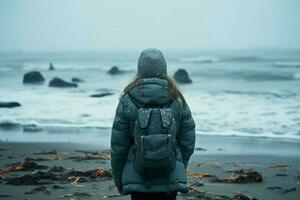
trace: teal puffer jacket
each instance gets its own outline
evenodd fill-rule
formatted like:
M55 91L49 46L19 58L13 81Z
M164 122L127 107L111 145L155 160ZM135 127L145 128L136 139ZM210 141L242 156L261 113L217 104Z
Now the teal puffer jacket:
M129 93L129 94L122 97L119 102L113 124L111 139L111 163L114 181L117 187L122 188L124 194L128 194L134 192L162 192L179 191L183 193L188 192L187 183L185 172L190 157L194 151L195 141L195 124L190 111L187 105L184 105L182 101L175 101L174 106L175 119L178 127L176 151L176 161L175 168L173 172L162 177L149 178L146 180L141 177L136 171L133 164L133 157L131 125L137 118L137 112L136 101L142 104L146 104L150 102L155 102L159 104L165 104L171 100L171 95L169 90L167 81L162 79L154 78L147 78L140 81L137 87L133 88Z

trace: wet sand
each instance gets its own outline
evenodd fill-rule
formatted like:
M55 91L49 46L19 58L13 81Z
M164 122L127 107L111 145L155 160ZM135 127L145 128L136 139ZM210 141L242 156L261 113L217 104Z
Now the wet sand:
M280 199L295 200L299 198L300 194L300 154L298 154L300 147L300 143L295 141L260 138L207 136L201 135L197 137L197 149L193 155L187 171L189 172L188 180L190 187L190 193L184 195L179 193L179 199L199 199L200 197L208 199L239 199L234 197L239 191L240 199L270 199L275 200ZM51 183L38 185L12 185L7 183L8 179L22 176L28 174L36 173L36 170L41 171L48 171L54 166L62 166L65 170L65 174L73 173L75 169L79 169L83 172L96 169L103 169L109 173L110 171L110 163L109 154L107 151L109 144L103 145L103 141L98 144L86 144L71 142L14 142L2 141L0 144L0 167L2 171L1 178L0 195L0 199L130 199L129 196L118 196L110 176L109 175L93 177L85 176L81 179L77 179L80 175L66 179L66 181L51 181ZM24 163L25 159L31 160L35 163L47 167L46 169L40 169L21 171L7 172L7 165L13 163L19 162ZM240 180L236 178L244 175L251 169L262 176L262 181L255 181L245 178L245 182L249 181L251 183L232 183L232 180Z

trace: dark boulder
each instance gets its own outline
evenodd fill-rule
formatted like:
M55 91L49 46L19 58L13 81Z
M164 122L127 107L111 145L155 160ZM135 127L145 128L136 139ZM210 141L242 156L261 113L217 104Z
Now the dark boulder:
M27 73L26 73L23 78L23 83L43 83L45 80L41 73L37 71L31 71Z
M184 69L179 69L175 72L174 76L173 76L176 81L176 82L181 83L192 83L192 81L189 76L187 71Z
M17 102L0 102L0 108L10 108L17 107L21 106L21 104Z
M77 87L79 86L75 83L68 82L63 80L63 79L55 77L55 78L52 79L49 83L49 87L58 87L62 88L69 87Z
M21 126L21 124L17 122L6 120L2 121L0 123L0 129L19 129Z
M113 75L121 74L124 72L120 70L117 66L113 66L110 70L107 71L108 74Z
M75 83L84 82L82 79L75 77L74 77L70 80Z
M27 125L23 125L23 131L26 132L38 132L43 131L43 129L37 125L35 124L25 124Z
M55 70L55 69L52 63L50 61L49 66L49 71L51 71Z
M115 93L107 92L102 92L104 93L93 94L89 96L92 97L99 97L97 98L101 97L113 95Z

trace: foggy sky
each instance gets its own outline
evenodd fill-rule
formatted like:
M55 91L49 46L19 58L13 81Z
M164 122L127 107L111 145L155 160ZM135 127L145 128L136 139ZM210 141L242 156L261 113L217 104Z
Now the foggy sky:
M273 48L300 48L300 1L295 0L180 0L48 0L0 0L0 51L86 51L109 50L137 50L149 47L155 47L163 49L200 49Z

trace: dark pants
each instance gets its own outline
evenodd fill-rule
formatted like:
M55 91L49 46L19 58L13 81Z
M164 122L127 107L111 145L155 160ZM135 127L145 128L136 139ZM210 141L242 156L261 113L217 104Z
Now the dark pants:
M175 192L171 192L165 193L166 192L154 193L143 193L135 192L131 194L131 199L134 200L176 200L177 192L178 191L173 191Z

